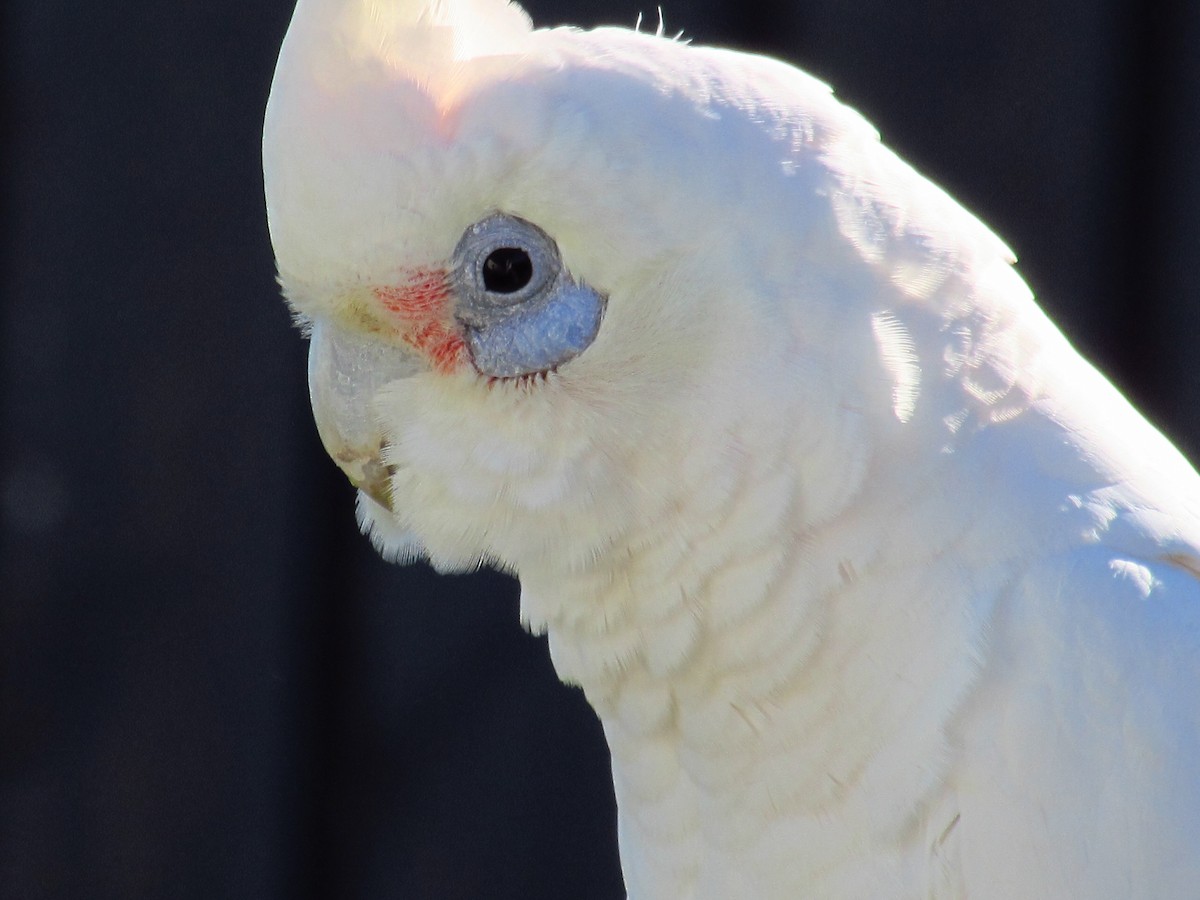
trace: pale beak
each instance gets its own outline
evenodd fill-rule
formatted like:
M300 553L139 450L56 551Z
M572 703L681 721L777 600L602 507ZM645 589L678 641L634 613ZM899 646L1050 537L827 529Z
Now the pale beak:
M379 391L388 384L417 373L423 368L419 358L403 347L343 329L325 320L316 320L311 333L308 370L310 399L319 435L326 450L352 484L381 506L391 510L390 469L382 459L385 438L377 417L376 404Z

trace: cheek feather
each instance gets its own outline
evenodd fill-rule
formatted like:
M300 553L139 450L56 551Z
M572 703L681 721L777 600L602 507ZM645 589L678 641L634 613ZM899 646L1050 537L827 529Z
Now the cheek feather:
M385 309L401 320L403 338L428 359L436 371L445 374L457 368L467 357L465 344L459 328L453 317L452 296L447 272L443 269L418 269L407 270L405 277L395 286L381 286L373 289L375 296Z

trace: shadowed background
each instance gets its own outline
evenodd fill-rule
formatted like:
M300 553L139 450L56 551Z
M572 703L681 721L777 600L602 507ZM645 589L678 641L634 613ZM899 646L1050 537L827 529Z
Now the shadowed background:
M543 642L520 632L514 584L492 573L450 578L382 563L353 529L353 493L321 450L307 410L304 346L275 290L261 191L259 131L276 52L292 8L290 0L75 4L46 0L7 0L3 8L3 236L0 267L0 896L16 898L620 898L608 757L598 725L579 693L556 683ZM1200 455L1200 369L1193 363L1200 325L1200 4L1109 0L1001 0L995 3L680 0L666 5L666 31L790 58L826 80L879 127L886 141L987 221L1022 257L1020 269L1057 322L1193 459ZM537 24L633 24L640 7L631 0L538 0L527 5Z

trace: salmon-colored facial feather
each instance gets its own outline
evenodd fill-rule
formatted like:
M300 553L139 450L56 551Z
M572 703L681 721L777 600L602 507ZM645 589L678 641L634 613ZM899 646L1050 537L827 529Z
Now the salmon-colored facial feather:
M441 268L415 268L407 270L396 285L374 287L373 293L386 310L400 319L402 338L426 357L437 372L446 373L453 371L466 359L466 349L460 328L453 318L453 296L450 288L448 273Z

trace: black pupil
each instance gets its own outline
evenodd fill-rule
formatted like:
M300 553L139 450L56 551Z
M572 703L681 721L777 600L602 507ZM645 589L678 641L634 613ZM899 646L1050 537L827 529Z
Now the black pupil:
M502 247L491 252L483 263L482 274L485 289L490 292L502 294L510 294L519 291L531 282L533 274L533 264L527 252L523 249L511 247Z

